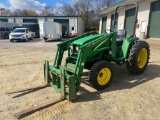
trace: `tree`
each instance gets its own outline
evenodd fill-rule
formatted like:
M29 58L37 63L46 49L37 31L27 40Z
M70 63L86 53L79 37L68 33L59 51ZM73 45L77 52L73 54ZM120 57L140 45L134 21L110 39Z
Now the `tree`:
M14 16L38 16L38 15L34 10L28 9L29 10L25 9L21 10L19 9L17 9L13 11L11 15Z
M0 15L3 16L10 16L11 12L9 9L1 8L0 9Z
M22 11L19 9L15 9L12 13L11 15L14 16L21 16L22 15Z
M75 0L73 6L76 11L76 14L79 16L81 16L85 23L85 29L88 30L89 26L88 27L88 22L89 18L88 20L89 16L88 18L89 14L89 10L90 12L93 8L91 0L77 0L76 2Z
M29 16L28 12L25 8L24 11L23 9L21 15L24 16Z
M118 0L74 0L72 5L67 3L64 3L63 5L63 9L62 11L63 15L67 16L72 15L76 15L81 16L84 21L85 25L85 29L88 30L90 28L98 28L99 23L99 19L96 15L97 12L106 8L107 8L116 2Z
M100 11L104 9L109 7L114 4L118 1L120 0L100 0L98 1L97 2L96 6L97 4L96 8L97 6L97 11Z
M65 16L72 16L76 15L76 11L75 10L70 4L66 3L64 3L63 6L62 10L62 14Z
M38 15L34 10L28 9L30 10L27 10L28 15L31 16L38 16Z
M52 12L52 8L51 10L52 7L48 5L49 6L46 6L43 10L42 8L42 13L41 11L40 15L48 16L52 16L53 15Z
M118 0L101 0L101 5L103 6L104 4L104 8L106 6L107 7L111 7L109 6L113 4Z

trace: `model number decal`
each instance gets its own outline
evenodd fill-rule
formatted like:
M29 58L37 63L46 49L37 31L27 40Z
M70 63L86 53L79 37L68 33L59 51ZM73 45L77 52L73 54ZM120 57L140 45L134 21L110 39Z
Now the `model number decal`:
M102 41L106 39L107 39L107 37L103 37L105 38L102 38L88 45L87 47L89 47L96 44L97 43Z

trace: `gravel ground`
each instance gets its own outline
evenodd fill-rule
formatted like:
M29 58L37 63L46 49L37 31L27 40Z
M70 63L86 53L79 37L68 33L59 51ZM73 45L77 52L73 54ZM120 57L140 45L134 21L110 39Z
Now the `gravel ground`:
M109 120L156 120L160 119L160 110L159 112L160 104L160 62L160 42L157 40L146 40L149 42L151 50L150 62L144 74L138 75L131 75L126 69L125 65L119 66L113 63L114 71L114 80L110 87L104 90L100 91L95 90L90 84L87 78L88 71L84 69L84 73L81 86L78 95L78 99L73 102L69 102L66 100L59 103L33 113L18 119L30 120L88 120L92 119L97 120L97 119L102 120L106 119ZM0 40L0 96L1 96L0 103L0 120L8 120L17 119L13 117L14 114L30 107L36 105L43 103L47 101L56 99L60 97L60 94L56 92L53 88L49 87L40 90L18 93L10 95L5 95L5 91L6 92L12 91L21 88L25 88L39 85L43 85L43 64L45 60L49 60L52 65L56 49L56 45L60 41L56 41L44 43L37 39L27 42L10 43L9 40Z

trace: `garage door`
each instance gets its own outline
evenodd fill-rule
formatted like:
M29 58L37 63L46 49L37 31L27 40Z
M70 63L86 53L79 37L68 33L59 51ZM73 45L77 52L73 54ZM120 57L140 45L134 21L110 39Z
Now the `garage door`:
M134 23L135 18L135 14L136 8L131 8L133 9L126 10L125 17L126 15L125 20L125 26L124 27L126 31L126 35L128 36L132 35L133 31Z
M23 19L23 23L38 23L38 20L36 19Z
M102 18L102 26L101 33L105 33L107 24L107 17L108 16Z
M160 0L159 1L153 2L151 5L151 11L150 22L149 33L149 37L154 38L160 38Z
M54 19L54 22L60 23L62 26L62 31L63 35L67 30L69 33L69 19Z
M118 27L118 12L116 15L116 20L115 31L117 31ZM111 31L114 23L114 14L112 14L111 17Z
M6 18L0 18L0 21L4 22L8 22L8 19Z

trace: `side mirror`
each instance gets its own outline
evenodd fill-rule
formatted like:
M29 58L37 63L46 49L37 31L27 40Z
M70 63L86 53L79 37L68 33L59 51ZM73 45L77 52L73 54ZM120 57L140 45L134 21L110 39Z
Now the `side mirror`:
M138 19L137 18L136 23L138 23Z

